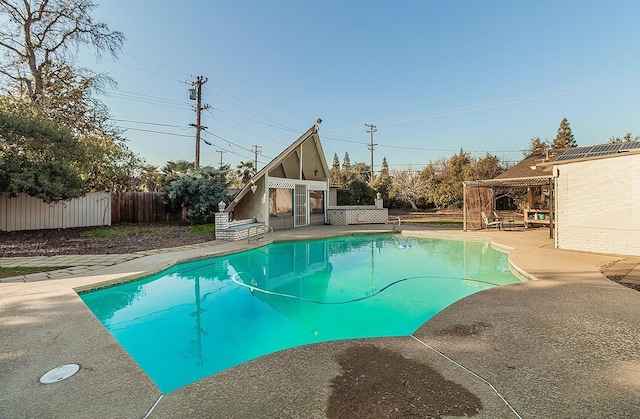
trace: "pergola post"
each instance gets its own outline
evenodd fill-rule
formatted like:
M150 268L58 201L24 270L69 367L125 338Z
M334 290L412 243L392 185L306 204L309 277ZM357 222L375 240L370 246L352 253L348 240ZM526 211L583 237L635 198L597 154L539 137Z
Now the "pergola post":
M467 207L466 203L467 197L467 187L466 182L463 182L463 231L467 232Z
M549 185L548 183L549 191L549 218L550 216L549 225L549 236L552 240L554 237L555 222L554 205L555 194L554 187L554 183L553 178L549 178Z

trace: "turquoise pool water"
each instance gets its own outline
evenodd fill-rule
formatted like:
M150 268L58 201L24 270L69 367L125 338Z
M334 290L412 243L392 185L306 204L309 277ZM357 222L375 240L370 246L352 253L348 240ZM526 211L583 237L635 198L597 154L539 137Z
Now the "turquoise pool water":
M410 335L427 320L455 301L487 288L520 281L509 270L506 254L496 251L487 243L409 237L388 234L352 236L322 240L278 243L235 254L181 264L145 279L82 294L81 299L163 392L167 393L197 380L260 356L299 345L339 339Z

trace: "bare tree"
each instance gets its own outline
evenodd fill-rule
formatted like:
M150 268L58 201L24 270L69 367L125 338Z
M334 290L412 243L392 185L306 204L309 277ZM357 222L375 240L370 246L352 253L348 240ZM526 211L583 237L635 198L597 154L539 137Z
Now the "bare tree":
M547 140L543 140L539 137L535 137L530 139L530 144L527 149L523 150L523 154L527 157L535 152L543 152L543 153L551 148L551 143Z
M418 210L416 202L420 199L426 196L427 186L423 181L420 175L420 172L410 167L405 170L394 170L390 173L393 180L389 194L391 197L403 202L408 202L411 206L412 210Z
M98 58L105 52L115 57L122 46L125 38L121 32L111 31L105 23L94 22L90 14L97 6L90 0L0 0L0 46L4 51L0 65L0 73L11 81L21 95L26 94L37 106L46 92L45 74L49 65L72 65L79 46L88 45L94 47Z
M639 135L633 136L631 132L630 132L621 137L611 137L608 142L609 143L616 143L631 142L640 141L640 137Z

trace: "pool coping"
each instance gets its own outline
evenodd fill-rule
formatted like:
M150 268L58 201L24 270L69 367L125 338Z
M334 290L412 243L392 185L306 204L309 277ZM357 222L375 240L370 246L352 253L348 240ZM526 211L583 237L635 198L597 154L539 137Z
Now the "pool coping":
M157 271L181 260L211 256L245 247L246 243L226 243L150 255L66 278L27 283L0 283L0 369L5 377L0 383L0 411L3 416L84 417L89 410L93 417L145 417L153 407L150 417L206 416L215 412L220 416L236 417L257 416L324 417L332 378L340 371L334 357L349 346L369 344L388 348L432 365L447 378L462 384L480 396L484 406L478 417L517 417L488 385L421 344L425 342L492 384L520 415L554 417L587 416L596 412L601 416L632 416L640 411L640 403L635 395L640 387L640 343L629 334L640 329L640 293L611 282L601 275L600 267L628 257L556 250L546 231L532 230L526 232L426 230L403 225L403 233L451 238L490 240L497 245L510 247L509 261L535 280L486 290L457 302L431 319L409 337L340 341L291 349L256 359L163 396L153 384L81 302L74 289ZM390 231L391 225L334 227L328 226L288 230L274 235L268 240L318 238L330 234L347 234ZM54 367L72 362L82 365L79 374L58 383L46 385L37 382L40 376ZM441 333L456 324L472 324L480 322L493 326L481 336L452 336ZM489 351L478 357L478 349Z

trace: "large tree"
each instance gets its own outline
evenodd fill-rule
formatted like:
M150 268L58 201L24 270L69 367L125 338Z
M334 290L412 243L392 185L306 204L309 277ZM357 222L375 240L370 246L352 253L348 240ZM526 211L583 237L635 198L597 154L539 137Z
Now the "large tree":
M125 38L121 32L113 31L104 23L94 21L91 15L96 6L91 0L0 0L0 15L2 22L0 29L0 46L5 51L0 67L0 73L10 80L17 90L29 97L32 102L39 105L46 94L46 76L49 65L73 66L78 48L85 46L93 47L99 56L106 52L115 57L122 46Z
M109 29L105 23L95 22L91 16L96 6L91 0L0 0L0 77L9 97L28 100L40 115L66 127L82 146L82 152L65 162L80 172L86 191L104 190L119 191L136 189L143 161L128 148L118 129L110 125L108 109L95 96L110 79L76 65L76 53L82 47L89 47L95 50L98 56L106 52L115 57L124 42L123 34Z
M419 171L417 171L411 167L409 167L405 170L395 170L390 173L393 180L389 193L391 199L394 199L401 202L410 203L412 210L418 210L417 202L425 197L427 192L427 185L423 180Z
M471 163L472 165L472 175L474 180L493 179L504 171L502 166L498 157L487 153L484 157L474 158Z
M551 148L551 145L549 141L540 139L540 137L535 137L530 139L530 144L528 148L523 151L525 157L529 156L535 152L543 152Z
M385 156L382 162L382 167L380 172L373 182L371 186L376 192L380 193L382 198L388 201L389 197L389 193L393 182L389 172L389 167Z
M552 143L552 148L557 149L559 148L576 147L577 143L572 133L570 125L567 118L563 118L558 129L557 134L555 138Z
M331 184L334 185L339 185L340 183L341 170L340 166L340 162L337 153L334 153L331 169L330 167L330 176Z
M31 104L18 101L12 101L5 97L0 97L0 193L12 196L23 193L40 198L46 202L69 199L80 196L84 190L85 184L78 169L79 161L85 153L83 144L66 128L44 117L33 109Z
M461 208L463 203L463 189L462 182L473 179L473 171L472 160L469 155L461 149L459 154L452 156L449 160L442 159L435 163L431 163L423 170L423 176L429 188L428 198L436 207L443 208Z
M178 178L163 187L164 191L165 200L172 209L186 208L187 219L193 224L201 224L213 222L217 211L217 206L220 201L230 201L227 179L227 170L220 170L209 167L201 167L197 169L191 169L186 173L180 174Z

